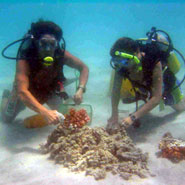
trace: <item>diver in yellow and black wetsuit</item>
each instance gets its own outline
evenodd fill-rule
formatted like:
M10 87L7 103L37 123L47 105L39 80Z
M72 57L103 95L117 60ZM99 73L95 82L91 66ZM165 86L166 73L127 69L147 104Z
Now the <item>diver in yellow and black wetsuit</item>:
M53 22L40 20L40 21L31 24L31 28L25 38L21 39L22 41L16 58L8 57L4 55L4 51L11 45L21 40L16 41L5 48L2 53L6 58L17 59L15 80L12 92L5 90L3 94L1 115L4 122L12 122L20 111L24 109L24 105L36 112L41 114L46 120L48 124L57 124L60 120L57 110L62 101L61 97L62 98L66 98L67 95L64 90L63 83L65 80L63 73L63 66L66 65L73 68L77 69L80 73L79 80L79 85L77 90L74 96L74 102L79 105L82 101L85 88L88 78L88 68L82 61L71 54L65 50L65 42L63 36L62 29L57 25ZM42 105L46 102L51 109L49 109ZM60 46L60 41L63 40L63 47Z
M170 50L167 52L163 50L160 46L161 42L153 38L160 35L154 30L151 34L147 44L143 45L141 43L130 38L124 37L117 40L111 49L110 54L112 56L111 63L112 66L115 70L115 74L113 83L111 100L112 104L112 114L109 120L106 128L109 133L120 127L120 125L118 122L118 108L119 100L122 99L123 103L130 103L135 102L139 100L144 100L145 104L127 117L122 120L121 125L128 127L133 124L135 124L137 120L153 109L155 107L162 101L167 105L169 105L177 111L185 111L184 97L179 87L183 81L179 85L175 76L166 62L167 58L169 58ZM170 44L166 44L168 49Z

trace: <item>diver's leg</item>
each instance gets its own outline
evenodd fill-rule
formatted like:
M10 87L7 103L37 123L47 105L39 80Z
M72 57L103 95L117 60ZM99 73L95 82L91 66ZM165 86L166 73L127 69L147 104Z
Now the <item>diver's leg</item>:
M182 93L181 89L179 87L175 89L171 92L171 96L173 97L173 104L171 104L171 107L178 112L181 112L185 110L185 98L183 94Z
M165 105L169 105L170 106L175 110L178 112L181 112L185 110L185 101L184 96L180 87L180 83L179 82L176 78L174 74L170 71L168 69L168 71L164 73L167 74L163 76L164 86L164 91L163 96Z
M4 90L3 92L1 104L1 117L3 121L4 122L9 123L7 122L12 122L18 114L20 111L24 110L25 107L21 100L19 99L16 92L16 88L15 83L13 89L11 92L8 90Z
M175 111L180 112L185 111L185 98L183 98L180 102L171 106Z

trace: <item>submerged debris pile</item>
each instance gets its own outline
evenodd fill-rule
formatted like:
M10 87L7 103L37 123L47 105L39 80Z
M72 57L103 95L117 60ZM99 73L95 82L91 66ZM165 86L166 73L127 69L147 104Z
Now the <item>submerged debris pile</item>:
M69 168L72 172L80 172L85 171L87 175L92 175L97 180L105 178L107 172L112 172L112 174L119 174L123 179L129 180L131 176L135 174L142 178L145 178L149 172L147 166L148 154L142 154L141 150L136 148L124 130L120 131L113 135L109 135L103 128L91 128L87 126L80 128L66 128L65 125L60 124L48 137L47 143L41 146L41 151L44 153L50 153L50 158L54 160L57 163L61 164L65 167Z
M185 141L181 141L183 140L173 138L173 136L169 132L165 134L164 135L162 139L159 144L159 148L161 151L160 156L162 156L162 157L170 159L173 162L179 162L184 159L185 159Z

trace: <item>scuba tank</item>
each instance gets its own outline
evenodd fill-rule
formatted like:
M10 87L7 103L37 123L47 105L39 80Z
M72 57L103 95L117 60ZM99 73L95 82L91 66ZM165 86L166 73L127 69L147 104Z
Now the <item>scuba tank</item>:
M180 61L178 59L175 53L174 52L170 52L170 53L167 59L167 65L170 70L174 75L175 73L176 75L177 71L178 73L181 67Z
M179 60L178 59L176 53L183 61L185 65L185 61L184 57L180 51L175 48L174 47L172 43L171 39L168 33L162 30L158 30L154 27L152 27L150 31L146 33L147 37L148 38L145 38L137 39L138 43L142 46L141 47L148 44L156 44L157 47L165 53L166 53L167 58L167 62L165 65L165 70L168 68L174 75L178 73L181 67L181 64ZM185 73L183 78L178 85L175 86L171 91L172 91L181 86L185 79Z
M160 52L161 50L164 54L165 52L166 60L165 64L161 63L163 64L163 77L169 75L169 73L172 73L172 79L168 78L170 79L167 78L167 82L171 84L173 80L175 80L174 83L176 83L176 79L175 75L179 72L181 68L181 64L177 56L178 55L183 61L185 65L185 60L183 56L180 51L175 48L174 47L172 43L171 39L167 32L166 32L162 30L158 30L154 27L152 27L150 31L146 34L147 36L147 38L137 39L138 43L141 44L141 48L142 46L146 46L148 44L154 44L159 48ZM164 103L166 100L166 94L170 93L171 94L177 98L177 102L179 102L183 97L179 88L184 81L185 79L185 73L184 76L177 85L173 86L171 87L173 88L167 88L163 94L163 97L160 102L159 108L162 110L164 109Z

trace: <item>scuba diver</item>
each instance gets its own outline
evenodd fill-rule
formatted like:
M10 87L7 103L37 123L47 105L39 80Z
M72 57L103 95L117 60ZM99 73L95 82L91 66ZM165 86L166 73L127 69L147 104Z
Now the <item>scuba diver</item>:
M179 82L175 75L180 69L180 63L177 58L173 51L176 51L185 62L184 58L180 52L172 46L172 42L169 36L166 32L162 30L158 30L154 27L147 34L147 39L142 39L134 40L130 38L125 37L118 39L110 50L110 54L112 58L110 63L114 70L114 77L111 96L112 114L107 124L106 128L109 133L120 128L120 126L124 126L126 128L132 125L135 127L139 127L140 125L139 119L158 105L160 104L161 110L164 105L169 105L176 111L180 112L185 110L184 97L181 91L180 86L184 81L185 77ZM119 117L118 114L118 107L120 98L124 104L136 102L136 111L132 113L127 117L122 120L121 125L118 122ZM144 105L138 108L138 103L139 99L145 101Z
M40 114L44 117L48 124L57 124L60 120L57 110L62 102L62 99L68 98L68 96L64 89L64 84L66 80L63 74L63 66L66 65L72 68L76 69L80 72L79 81L79 85L75 94L73 98L75 104L81 104L83 97L83 93L85 92L85 88L88 78L88 68L82 61L71 54L65 50L65 41L63 37L63 33L61 28L53 22L49 21L39 20L39 21L31 24L31 28L28 32L23 39L18 40L10 44L2 50L2 55L7 58L16 60L16 70L15 79L13 85L12 91L4 90L2 98L1 111L1 117L4 122L12 122L21 110L22 111L27 105L27 107ZM21 42L16 58L7 56L5 54L6 49L17 42ZM49 109L42 105L46 103L50 109ZM61 40L64 42L60 45Z

